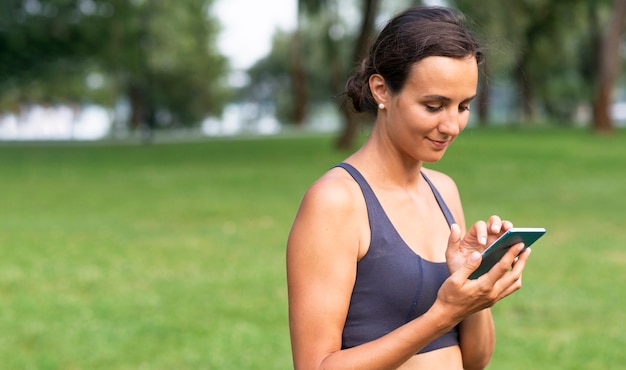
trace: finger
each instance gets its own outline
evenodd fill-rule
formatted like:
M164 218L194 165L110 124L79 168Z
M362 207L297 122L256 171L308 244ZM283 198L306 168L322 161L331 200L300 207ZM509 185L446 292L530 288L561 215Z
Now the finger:
M523 243L517 243L517 244L509 248L505 254L487 273L483 275L490 285L494 285L510 270L515 260L518 256L518 254L522 251L524 246ZM510 284L510 281L507 282Z
M500 217L496 215L492 215L488 220L488 228L490 232L496 234L500 233L502 226L502 221Z
M509 295L518 290L522 288L522 273L528 260L531 250L530 248L525 248L518 256L511 271L506 274L505 278L501 279L498 283L505 287L504 291L502 292L501 297L503 298Z
M506 220L502 220L502 227L501 231L507 231L512 228L513 228L513 223L510 221Z
M520 275L519 277L510 284L506 286L506 287L500 294L498 298L498 300L500 300L510 295L518 290L522 288L522 276Z
M525 247L524 243L520 242L512 246L496 265L499 268L505 271L505 272L511 269L514 264L519 261L520 254L524 251Z
M472 233L476 238L476 239L480 245L486 245L487 241L487 225L484 221L480 220L473 224L471 230L470 228L470 233Z
M460 249L461 233L461 227L457 224L452 224L450 227L450 235L449 235L447 248L445 253L447 262L454 260L454 256L457 254Z
M459 225L455 223L450 226L450 232L448 244L451 244L458 245L461 239L461 229Z
M522 275L521 274L525 266L531 253L531 248L526 248L517 256L513 264L512 263L512 268L511 273Z
M463 264L463 267L458 270L454 275L461 275L458 277L464 281L470 278L469 277L480 265L482 258L481 254L477 251L473 251L465 260Z
M509 249L509 250L494 267L490 272L494 272L494 270L498 273L491 277L497 279L494 283L498 288L511 293L510 288L513 285L521 278L523 270L528 259L529 252L527 247L524 251L524 243L519 243ZM520 288L513 288L514 291Z
M460 246L461 236L461 227L457 224L452 224L450 227L450 234L448 240L448 244L446 252L446 258L459 250Z
M492 279L496 276L500 276L492 283L495 291L498 291L496 302L510 295L522 287L522 273L526 263L530 254L530 248L523 249L520 254L518 247L523 247L523 243L519 243L512 247L495 267L487 274L480 278ZM513 267L511 270L506 264L505 259L509 259L513 256ZM499 267L501 275L497 274L494 274Z
M531 248L525 248L515 259L512 266L514 267L517 263L520 258L521 258L523 254L526 254L526 258L527 260L531 252Z

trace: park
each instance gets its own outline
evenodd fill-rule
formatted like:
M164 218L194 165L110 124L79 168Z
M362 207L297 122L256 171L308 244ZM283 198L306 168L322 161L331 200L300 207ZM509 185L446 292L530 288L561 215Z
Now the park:
M372 128L371 121L346 114L329 96L337 87L314 66L346 45L356 44L357 33L309 56L305 64L309 93L299 97L296 84L288 86L288 45L296 33L277 32L272 52L249 70L251 85L227 91L215 84L200 92L205 80L218 79L229 71L223 58L213 50L202 58L188 53L216 35L210 33L195 40L181 28L206 29L188 8L140 1L113 18L110 12L122 3L102 0L81 2L81 17L94 22L67 22L63 31L83 30L77 40L63 39L55 47L38 49L41 54L1 52L0 114L18 114L21 107L68 106L78 94L86 105L115 106L121 94L128 109L123 138L108 134L82 140L73 135L31 140L0 140L0 364L7 369L292 369L285 253L288 233L307 187L366 140ZM603 2L593 11L582 1L548 6L549 1L519 1L516 6L544 6L546 17L525 18L509 29L517 37L525 35L535 58L520 66L511 55L522 55L511 39L506 44L512 52L489 64L491 95L483 96L486 113L477 105L470 125L455 139L442 161L423 165L450 175L458 186L467 223L499 214L521 227L545 227L548 233L536 243L524 273L523 288L492 308L498 342L488 369L616 369L626 364L626 309L625 162L626 158L624 120L609 110L598 116L593 104L608 90L614 99L603 106L623 107L623 52L608 87L598 53L583 55L585 66L569 59L560 64L542 54L550 50L562 58L582 52L575 48L552 49L546 30L567 31L579 26L583 12L604 22L580 32L604 30L610 25L612 2ZM23 37L3 30L52 25L50 14L73 14L60 2L37 1L15 6L15 14L42 22L25 24L17 17L5 28L0 27L0 46ZM250 118L245 122L267 128L262 132L226 133L218 118L232 102L252 101L272 112L271 122ZM323 30L311 28L300 47L319 44L337 19L307 2L309 15ZM315 107L337 111L335 130L310 129ZM137 49L113 42L99 29L124 29L128 34L112 34L132 44L151 31L155 41ZM172 27L186 36L176 48L165 31L152 26L174 13ZM80 88L85 76L103 75L102 89ZM482 19L489 30L502 30L502 12ZM558 6L567 6L575 23L558 22ZM94 57L84 64L69 63L84 52ZM472 16L482 14L468 2L457 1ZM570 34L562 46L571 46L580 34ZM72 74L62 84L54 71ZM38 34L35 45L44 45L47 38ZM121 26L136 16L145 21ZM41 57L52 58L50 64L41 64ZM351 59L344 50L335 56ZM528 86L515 78L525 75ZM194 5L212 3L193 0Z

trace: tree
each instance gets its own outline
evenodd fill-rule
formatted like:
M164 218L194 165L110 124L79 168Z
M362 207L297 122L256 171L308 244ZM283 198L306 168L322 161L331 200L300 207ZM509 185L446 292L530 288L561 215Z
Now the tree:
M215 37L218 30L216 21L209 17L210 0L191 0L183 2L174 2L159 0L82 0L78 1L56 0L9 0L3 3L0 15L0 101L22 102L28 99L35 103L45 103L49 101L79 103L83 101L98 102L110 105L121 96L126 97L131 105L130 127L134 129L143 125L153 127L159 122L177 125L188 125L196 123L208 113L219 113L226 96L226 88L220 82L226 70L226 59L215 50ZM85 84L86 77L94 73L100 74L105 82L106 94L99 94Z
M309 100L307 93L307 87L308 81L304 58L303 38L304 28L311 26L307 22L310 18L319 17L327 5L328 0L297 0L297 27L292 36L291 45L289 52L289 70L291 78L291 84L294 97L294 106L292 122L300 127L304 122L307 115Z
M26 102L54 103L59 100L80 100L83 92L89 97L89 92L82 87L84 79L88 73L97 69L94 62L89 56L97 53L99 42L94 38L95 34L86 28L98 15L88 14L80 8L59 0L42 2L37 1L25 2L14 0L3 1L0 13L0 105L13 110L19 109L19 105Z
M612 94L614 87L614 83L617 77L620 63L620 45L624 29L626 18L626 0L615 0L613 4L612 16L601 45L601 49L599 55L599 63L600 68L595 96L593 103L593 126L596 131L601 132L608 132L613 130L612 120L609 113L609 109L612 99Z
M363 18L356 36L346 31L347 27L341 15L343 1L300 1L298 29L287 41L284 34L279 33L275 36L272 50L269 55L258 62L248 71L252 81L248 94L249 99L260 101L268 99L268 91L273 90L272 98L278 109L277 116L299 125L303 123L308 111L308 107L320 103L327 103L332 97L338 102L344 123L342 132L337 142L337 147L346 148L353 146L359 123L360 117L350 110L340 97L345 89L344 83L352 67L360 63L368 45L369 38L373 32L377 11L380 0L362 0ZM289 55L289 61L285 60L284 55Z
M226 67L225 58L217 53L214 46L217 28L208 16L208 7L211 3L204 0L193 0L182 2L154 1L137 1L115 0L116 9L119 9L119 16L108 25L116 40L106 44L103 59L119 87L128 98L132 108L130 128L136 128L143 124L154 128L160 111L165 116L169 116L172 124L179 125L187 125L199 122L208 112L219 113L225 99L224 87L219 84Z
M487 62L490 64L487 79L515 83L521 115L524 121L532 121L541 116L551 118L568 125L580 105L588 105L593 98L589 88L596 82L600 67L597 60L597 47L600 36L598 30L605 20L599 16L609 11L605 0L531 0L507 1L485 0L478 3L466 0L457 0L458 7L478 24L483 31L478 34L486 40Z
M558 96L551 87L564 82L563 76L574 67L567 62L574 60L563 46L567 45L564 38L568 35L564 24L569 23L577 24L572 18L571 11L577 4L573 2L567 3L567 10L561 1L519 1L512 6L503 8L507 13L505 19L517 19L516 28L507 32L514 46L515 60L512 79L516 83L523 121L534 121L538 114L538 108L543 104L544 108L552 106L549 102ZM563 109L568 112L574 109Z
M338 95L343 89L342 85L337 91L337 85L345 81L346 69L346 60L351 59L352 37L346 31L346 26L340 14L338 1L315 2L310 0L307 5L301 6L297 30L289 34L279 31L274 36L271 52L247 71L251 81L250 86L246 87L244 99L263 103L270 100L276 106L278 118L298 126L303 124L311 107L327 104L332 96Z

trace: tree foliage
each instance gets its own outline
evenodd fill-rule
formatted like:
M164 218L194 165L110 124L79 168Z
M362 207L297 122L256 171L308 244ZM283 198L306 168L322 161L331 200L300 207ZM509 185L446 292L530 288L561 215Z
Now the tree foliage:
M216 21L209 16L211 0L190 0L182 2L155 0L6 0L0 6L0 108L15 110L23 103L95 102L111 106L119 97L125 97L131 105L131 128L145 124L153 126L157 123L186 125L195 123L209 113L219 113L226 95L226 87L222 82L226 69L226 60L215 49L215 37L219 29Z
M457 6L480 26L480 35L486 42L487 59L489 78L493 81L512 82L516 89L519 117L526 121L534 121L538 116L549 117L561 122L572 122L575 113L580 105L591 100L590 88L597 72L595 64L597 38L593 25L590 21L590 10L600 15L607 2L583 0L530 0L506 1L486 0L479 6L468 0L456 0ZM604 21L593 18L598 22Z

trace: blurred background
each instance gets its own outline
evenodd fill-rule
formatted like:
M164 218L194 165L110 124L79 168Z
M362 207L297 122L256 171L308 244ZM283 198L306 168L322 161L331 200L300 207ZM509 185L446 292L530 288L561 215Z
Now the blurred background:
M195 138L236 135L269 135L297 131L337 132L337 147L351 147L364 118L341 109L343 85L352 68L363 58L369 40L390 16L412 4L445 5L463 10L486 49L487 60L471 125L557 125L567 127L588 127L605 133L626 123L626 95L624 76L624 0L485 0L481 1L337 0L190 0L182 2L157 0L4 0L0 6L0 140L152 140L154 136Z

